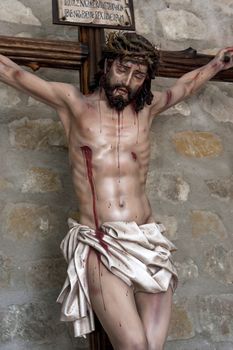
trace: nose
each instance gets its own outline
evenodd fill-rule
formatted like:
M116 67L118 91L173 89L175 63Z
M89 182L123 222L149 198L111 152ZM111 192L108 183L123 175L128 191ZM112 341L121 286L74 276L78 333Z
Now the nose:
M132 78L132 72L128 72L125 77L124 80L125 87L126 86L130 86L130 85Z

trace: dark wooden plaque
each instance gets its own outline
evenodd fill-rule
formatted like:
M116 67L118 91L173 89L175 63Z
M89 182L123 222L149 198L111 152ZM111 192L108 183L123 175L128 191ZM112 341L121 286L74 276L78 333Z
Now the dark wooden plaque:
M73 25L93 27L100 27L124 30L135 30L135 25L133 5L133 0L52 0L53 12L53 24Z

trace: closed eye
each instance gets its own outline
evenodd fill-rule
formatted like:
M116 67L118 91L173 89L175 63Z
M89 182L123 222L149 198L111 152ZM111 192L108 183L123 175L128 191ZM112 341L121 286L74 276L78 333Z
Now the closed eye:
M145 78L147 76L143 73L137 73L134 75L137 79L141 80Z
M121 73L125 73L128 69L128 67L120 66L118 66L117 69L117 71Z

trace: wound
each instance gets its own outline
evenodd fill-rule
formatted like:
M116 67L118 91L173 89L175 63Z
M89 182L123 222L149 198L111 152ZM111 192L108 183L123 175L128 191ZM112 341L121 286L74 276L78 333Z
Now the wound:
M131 155L134 161L136 162L137 160L137 156L135 152L131 152Z
M220 68L221 64L218 62L216 62L211 65L213 69Z
M24 71L22 70L16 70L13 74L13 78L18 79L24 74Z
M166 91L166 106L170 104L173 96L171 90L170 89Z

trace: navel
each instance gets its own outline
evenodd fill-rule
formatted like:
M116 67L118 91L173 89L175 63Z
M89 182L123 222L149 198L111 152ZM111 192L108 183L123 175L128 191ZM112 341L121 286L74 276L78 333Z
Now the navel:
M125 207L125 201L121 200L119 202L119 207L121 208Z

